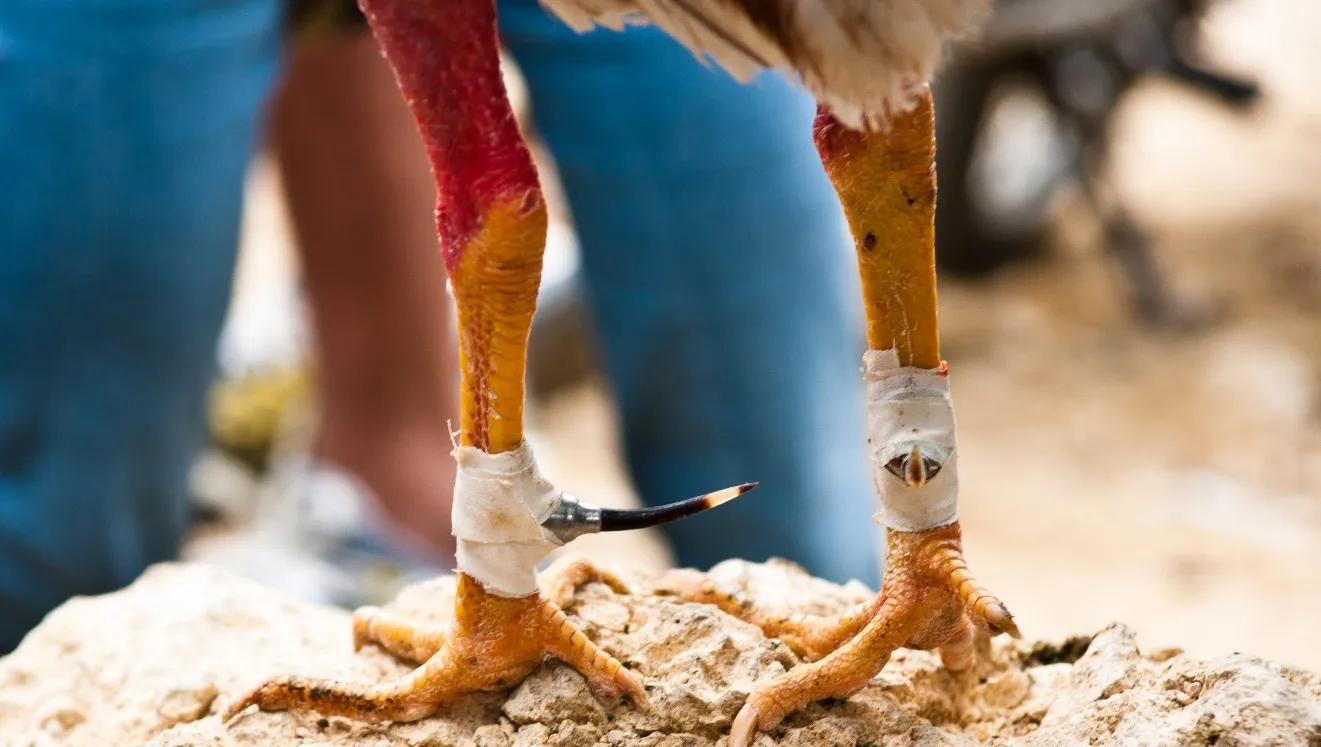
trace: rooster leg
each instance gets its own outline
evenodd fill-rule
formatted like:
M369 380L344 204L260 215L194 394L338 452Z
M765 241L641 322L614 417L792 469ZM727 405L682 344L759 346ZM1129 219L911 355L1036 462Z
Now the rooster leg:
M838 192L855 239L867 318L869 347L874 351L895 350L900 365L945 373L939 352L934 264L935 153L933 109L928 91L915 110L895 116L887 132L870 133L847 129L822 110L817 119L816 140L826 168ZM843 697L862 689L883 667L894 650L902 646L939 650L947 667L966 668L973 664L971 642L974 628L990 635L1019 633L1005 606L973 580L963 559L960 524L955 520L913 532L888 528L887 569L875 611L860 632L825 657L758 685L737 717L731 733L731 747L746 747L757 729L768 729L802 705L827 697ZM935 473L914 447L914 458L872 465L878 482L892 479L920 487Z
M548 218L536 172L507 98L499 66L494 0L362 0L362 4L420 127L435 171L439 191L438 226L457 307L462 375L462 444L492 455L512 451L522 444L526 347L538 291ZM289 710L380 721L408 721L426 717L444 703L464 693L507 689L517 684L548 655L558 657L583 674L597 693L625 694L645 704L642 681L586 638L552 599L567 600L577 583L600 578L621 587L614 578L594 572L584 560L573 560L542 581L551 594L501 595L466 573L459 572L453 621L445 635L366 611L354 626L360 641L372 640L407 658L426 659L416 671L396 681L371 686L288 677L271 680L236 701L226 712L229 719L253 704L264 710Z
M543 597L551 590L571 596L575 584L598 580L608 583L609 577L592 573L590 567L577 557L569 564L548 570L539 581L544 595L520 599L493 597L467 576L461 576L455 604L456 617L449 634L368 607L355 614L355 638L359 644L377 643L399 657L423 663L418 669L397 681L368 685L295 677L277 677L246 694L227 709L226 719L232 718L253 704L264 710L287 710L353 718L365 721L409 721L427 717L447 701L469 692L508 689L528 675L549 652L583 672L594 691L607 697L623 693L639 699L644 697L640 681L608 654L596 647L568 620L561 608Z
M540 593L544 598L562 607L569 606L578 588L589 583L602 583L618 594L627 594L631 592L626 584L614 574L593 564L591 560L584 555L575 553L567 553L556 559L539 578Z
M226 721L255 704L262 710L287 710L353 718L365 721L409 721L427 717L445 703L464 693L508 689L526 677L549 653L581 671L594 691L605 698L625 694L641 703L646 699L641 681L593 643L569 620L559 605L567 605L580 585L598 581L622 593L628 590L615 576L595 568L584 556L570 555L560 559L538 578L540 594L515 600L491 595L470 577L461 574L455 602L455 618L448 631L375 608L363 608L354 613L355 649L372 642L401 658L422 665L401 680L369 685L296 677L276 677L249 692L226 709Z
M401 659L420 664L427 661L443 648L448 635L445 627L416 623L404 616L374 607L364 607L356 610L353 615L353 642L355 651L362 649L365 645L374 644Z
M1018 637L1018 629L1004 606L970 577L962 556L958 523L922 532L888 532L887 567L879 609L859 634L819 661L805 664L756 687L735 721L731 734L731 747L747 747L755 730L771 728L787 714L811 702L830 697L845 697L861 689L884 667L893 651L900 647L939 649L943 662L952 669L967 669L973 664L972 639L975 629L992 636L1005 633Z
M354 651L368 644L377 645L398 658L419 664L427 661L444 646L448 637L449 622L443 625L417 622L395 612L375 607L362 607L353 613ZM585 555L570 553L559 557L538 579L539 591L543 599L562 608L571 604L578 588L589 583L602 583L618 594L629 594L629 587L612 573L596 566Z

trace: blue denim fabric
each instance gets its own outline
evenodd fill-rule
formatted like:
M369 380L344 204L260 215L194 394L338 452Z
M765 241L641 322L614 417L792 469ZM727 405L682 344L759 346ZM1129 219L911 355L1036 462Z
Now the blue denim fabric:
M277 0L3 0L0 4L0 654L9 649L43 614L72 595L104 592L130 582L147 564L175 557L187 522L186 472L203 438L202 397L214 371L215 345L227 303L236 251L244 173L254 147L260 110L278 66L280 10Z
M826 578L879 583L878 530L869 519L874 498L866 464L860 357L865 347L853 254L843 216L810 137L814 106L810 98L770 73L745 86L705 66L659 30L641 27L622 34L604 30L581 36L546 15L533 0L506 0L500 5L503 38L527 78L537 125L558 162L582 246L585 277L610 377L621 406L628 466L645 501L658 503L749 480L761 481L760 488L728 506L666 528L681 564L704 568L729 557L785 556Z
M233 273L244 174L280 57L279 0L3 0L0 4L0 653L9 649L44 613L72 595L105 592L130 582L147 564L175 557L186 523L186 471L203 436L202 405ZM859 363L862 345L849 245L838 206L810 142L811 101L772 76L746 87L707 69L656 30L578 35L544 15L533 0L510 0L501 6L506 41L528 76L539 126L560 164L583 245L585 273L612 381L621 400L629 465L642 495L658 503L746 480L761 480L760 489L735 503L670 528L680 562L704 568L727 557L788 556L823 576L877 583L876 538L863 444Z

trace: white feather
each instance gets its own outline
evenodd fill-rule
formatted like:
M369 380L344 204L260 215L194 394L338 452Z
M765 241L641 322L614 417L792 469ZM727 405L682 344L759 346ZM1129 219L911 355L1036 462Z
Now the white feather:
M700 56L709 56L741 81L766 68L776 69L798 80L845 123L856 127L883 121L896 112L911 107L922 84L931 78L940 64L944 42L974 33L985 13L989 0L541 0L544 5L576 30L585 31L599 25L616 30L651 21ZM764 9L769 2L781 18L792 43L783 44L752 22L743 4Z

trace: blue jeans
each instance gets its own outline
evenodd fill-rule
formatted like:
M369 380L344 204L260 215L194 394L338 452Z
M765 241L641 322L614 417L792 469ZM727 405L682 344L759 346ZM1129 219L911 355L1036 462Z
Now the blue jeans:
M281 10L278 0L6 0L0 4L0 652L7 650L48 611L72 595L106 592L130 582L147 564L175 557L186 528L186 471L203 437L202 405L233 273L244 175L280 58ZM681 564L705 567L727 557L786 556L827 577L877 582L876 539L863 447L858 368L861 336L842 217L810 143L811 102L777 79L766 76L747 88L704 68L685 51L653 29L579 36L546 16L532 0L507 0L501 7L506 42L528 77L540 129L560 164L582 243L585 274L611 378L621 402L629 464L642 495L660 502L755 478L763 486L746 498L669 530Z
M131 581L150 563L176 558L187 521L186 474L204 435L203 398L215 368L216 342L227 305L237 245L244 174L256 141L261 104L275 76L279 49L279 7L271 0L3 0L0 4L0 654L48 611L73 595L107 592Z

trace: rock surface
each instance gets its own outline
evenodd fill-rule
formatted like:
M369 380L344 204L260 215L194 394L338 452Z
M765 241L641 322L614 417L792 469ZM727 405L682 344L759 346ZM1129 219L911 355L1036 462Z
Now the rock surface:
M505 747L614 745L636 747L723 747L730 723L754 683L796 664L788 648L714 609L656 596L621 596L596 583L583 588L570 612L603 647L644 675L652 686L652 711L594 700L578 673L550 661L510 693L474 695L417 724L375 725L278 713L248 713L226 728L217 715L231 698L270 674L295 673L376 681L404 674L408 668L372 646L353 654L348 616L337 610L288 602L246 580L205 566L167 565L153 568L128 590L101 597L72 600L54 613L0 664L0 747L89 746L206 747L337 745L376 747ZM1132 631L1115 624L1088 638L1028 645L999 640L982 647L975 672L953 676L927 652L900 651L871 686L846 701L814 704L757 741L758 747L999 744L1038 747L1061 745L1321 745L1321 677L1240 654L1203 662L1174 651L1139 652ZM751 564L730 560L712 573L768 603L826 614L868 597L867 589L816 581L788 563ZM442 578L404 591L394 606L422 616L442 619L452 599L452 579Z

